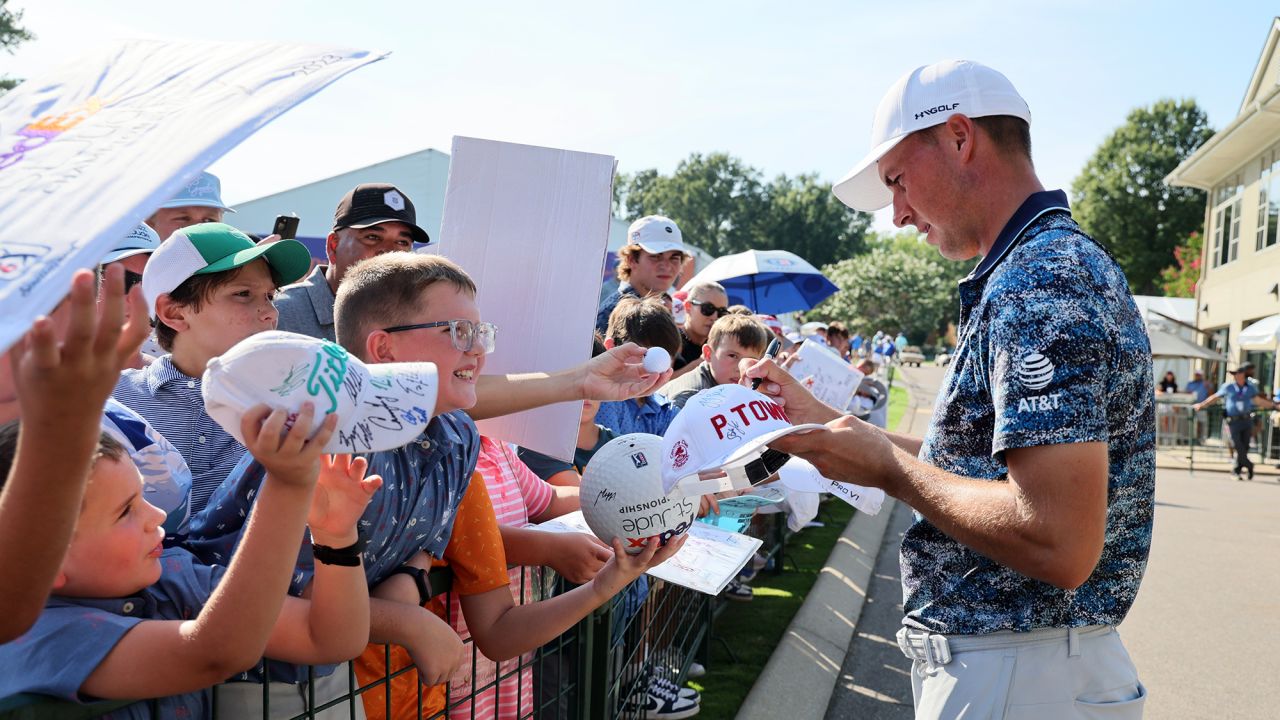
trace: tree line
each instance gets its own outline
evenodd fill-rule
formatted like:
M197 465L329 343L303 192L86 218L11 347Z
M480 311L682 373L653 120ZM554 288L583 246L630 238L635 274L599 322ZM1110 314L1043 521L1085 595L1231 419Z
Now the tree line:
M973 265L946 261L913 231L890 234L870 233L871 215L848 209L831 195L829 182L812 173L766 179L762 172L728 153L692 154L667 175L652 168L620 176L615 186L615 211L628 221L651 213L669 216L679 224L688 242L718 256L754 249L790 250L821 269L842 290L809 313L810 317L841 320L858 332L903 330L914 343L933 342L959 314L956 284ZM1071 185L1072 213L1085 231L1110 250L1126 273L1131 289L1138 294L1192 295L1199 274L1205 194L1197 189L1168 187L1162 180L1214 133L1196 101L1164 99L1136 109L1100 144Z

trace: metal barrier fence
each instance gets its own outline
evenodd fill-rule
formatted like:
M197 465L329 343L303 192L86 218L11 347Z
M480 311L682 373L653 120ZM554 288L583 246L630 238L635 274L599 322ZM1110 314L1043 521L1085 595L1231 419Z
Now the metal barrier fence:
M1222 405L1214 405L1198 412L1193 411L1190 402L1165 400L1158 397L1156 407L1156 442L1158 450L1180 454L1187 461L1189 469L1194 470L1196 462L1232 462L1234 455L1229 433L1225 431L1226 419ZM1280 434L1271 421L1272 415L1267 411L1255 411L1253 440L1249 452L1257 455L1259 463L1276 458Z
M693 661L708 666L714 621L724 602L705 594L643 577L574 627L530 655L500 664L492 678L479 673L485 662L469 638L464 640L472 654L467 693L456 694L447 686L422 687L412 663L397 664L392 646L382 646L384 674L362 685L349 665L338 666L347 675L344 693L326 702L314 697L314 682L307 683L309 711L294 716L276 715L296 720L372 717L432 719L516 718L520 720L640 720L651 680L660 678L682 683ZM122 701L76 704L40 696L28 695L0 699L0 720L77 720L100 717L133 702ZM773 572L781 572L787 535L785 514L765 515L752 530L766 542L760 552L770 558ZM573 587L548 568L524 568L518 598L535 602ZM262 718L273 717L268 686L263 684ZM446 615L453 606L448 593L438 598Z

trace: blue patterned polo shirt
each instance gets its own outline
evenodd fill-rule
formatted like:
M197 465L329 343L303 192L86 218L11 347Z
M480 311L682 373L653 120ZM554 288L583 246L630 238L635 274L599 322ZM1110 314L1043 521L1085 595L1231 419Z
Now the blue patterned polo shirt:
M1004 567L950 538L917 513L900 547L906 625L947 635L1119 623L1131 607L1146 566L1151 537L1155 470L1153 373L1148 336L1123 274L1112 257L1074 223L1062 192L1043 192L1032 195L1012 218L983 262L960 284L961 309L957 350L947 371L920 459L949 472L982 480L1007 480L1004 450L1066 443L1107 442L1109 470L1105 543L1099 563L1085 583L1075 590L1062 590Z

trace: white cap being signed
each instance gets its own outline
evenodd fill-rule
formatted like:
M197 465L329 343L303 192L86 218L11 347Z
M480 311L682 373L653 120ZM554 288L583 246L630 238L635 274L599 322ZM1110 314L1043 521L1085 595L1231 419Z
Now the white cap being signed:
M421 434L434 414L438 386L437 369L433 363L391 363L366 365L334 342L282 331L266 331L242 340L221 356L209 360L202 382L202 393L208 414L242 444L241 419L248 409L260 403L296 414L308 400L314 404L316 411L313 434L327 414L336 413L340 419L337 429L324 449L331 453L361 453L394 449L403 446Z
M701 391L689 399L682 410L670 424L663 438L663 489L676 495L691 496L747 488L772 476L788 457L781 453L768 453L767 444L787 434L825 428L817 424L792 425L781 406L765 395L740 385L725 384Z

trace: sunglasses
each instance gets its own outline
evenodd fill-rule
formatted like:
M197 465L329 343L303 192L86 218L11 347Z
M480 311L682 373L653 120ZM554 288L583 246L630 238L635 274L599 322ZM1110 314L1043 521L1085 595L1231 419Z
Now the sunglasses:
M125 270L124 275L124 290L126 294L136 285L142 282L143 278L143 275L129 270Z
M470 352L478 342L485 354L492 353L496 346L496 325L486 322L475 322L463 319L433 322L389 327L382 330L391 333L448 326L453 347L461 352Z
M700 311L703 316L710 317L714 315L720 318L727 316L730 312L727 307L718 307L706 301L689 300L691 304L698 306Z

